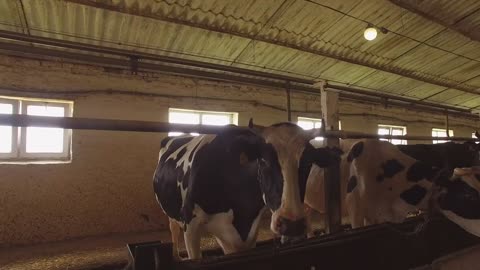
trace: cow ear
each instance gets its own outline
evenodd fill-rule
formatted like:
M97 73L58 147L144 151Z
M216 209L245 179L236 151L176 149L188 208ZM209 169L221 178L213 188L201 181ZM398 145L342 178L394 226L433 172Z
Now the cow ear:
M313 148L307 148L307 153L308 157L312 162L313 163L322 168L328 167L332 164L340 162L340 157L343 152L338 148L331 148L327 147L315 148L311 147Z
M256 133L261 133L265 127L257 125L256 126L253 122L253 118L250 118L248 126L249 128L250 129Z
M468 152L469 151L473 152L480 151L480 145L476 143L473 141L466 141L465 143L464 141L464 146L465 144L468 148Z
M251 130L252 129L254 125L253 122L253 118L250 118L249 121L248 126Z
M241 152L239 158L239 163L242 165L244 165L248 163L249 161L247 154L245 152Z
M470 173L470 172L469 168L455 168L454 170L454 174L458 176L460 176Z
M454 171L454 175L459 176L463 176L469 174L471 174L473 170L472 168L455 168Z
M435 175L433 178L433 182L437 185L441 187L448 187L452 178L452 174L455 175L456 173L451 170L445 168L441 169L436 167L433 167L432 170L433 170Z

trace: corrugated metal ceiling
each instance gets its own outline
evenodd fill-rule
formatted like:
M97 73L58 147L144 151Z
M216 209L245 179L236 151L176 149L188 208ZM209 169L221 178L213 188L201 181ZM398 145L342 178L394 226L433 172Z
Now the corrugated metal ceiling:
M297 76L312 79L324 79L393 94L467 108L480 107L480 78L480 44L464 35L445 26L402 8L387 0L219 0L0 0L0 29L42 36L158 54ZM480 30L480 2L473 0L447 1L423 1L407 0L403 1L451 25L461 27L473 33ZM367 21L390 31L370 43L363 39L363 30L367 25Z

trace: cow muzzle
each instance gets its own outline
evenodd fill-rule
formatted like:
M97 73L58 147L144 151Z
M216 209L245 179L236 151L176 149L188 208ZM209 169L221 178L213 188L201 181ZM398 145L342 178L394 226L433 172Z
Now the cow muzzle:
M300 242L306 239L306 236L304 235L296 237L282 236L281 236L280 240L281 244L295 244Z
M287 240L288 239L305 238L306 232L306 222L305 218L303 218L296 220L292 220L279 216L277 220L275 225L276 227L276 231L281 235L283 239Z

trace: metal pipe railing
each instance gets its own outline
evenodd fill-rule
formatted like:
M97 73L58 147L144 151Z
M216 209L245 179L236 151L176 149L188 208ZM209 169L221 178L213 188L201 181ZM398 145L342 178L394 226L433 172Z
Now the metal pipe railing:
M317 80L301 78L297 76L291 76L262 71L185 59L116 48L58 39L28 35L12 31L0 30L0 39L14 40L29 43L23 45L18 43L0 42L0 50L20 52L28 55L37 54L55 57L70 58L83 62L120 66L131 66L133 58L138 65L138 69L145 70L153 70L178 74L198 73L192 75L208 78L238 81L281 88L287 82L291 82L291 89L302 92L314 93L319 91L312 86ZM432 109L441 109L464 114L468 118L472 110L412 99L384 93L364 90L342 85L328 84L328 88L355 95L349 95L350 99L359 94L366 99L371 99L372 97L388 99L390 104L392 100L407 103L402 105L397 104L396 106L408 107L412 104ZM120 57L122 59L105 57L82 53L74 53L59 49L72 49L84 52L97 53ZM46 45L57 50L30 46L31 43ZM137 60L153 61L157 63L141 61ZM252 76L257 78L246 77L244 76ZM163 65L168 63L170 66ZM246 78L241 79L242 75Z
M15 114L11 115L4 114L0 114L0 125L24 127L46 127L70 129L98 130L117 131L150 132L169 132L173 131L180 132L197 132L203 134L217 134L225 130L225 126L194 125L186 124L177 124L160 122L129 120L103 119L68 117L54 117L36 116ZM480 139L465 137L441 137L398 135L387 135L369 134L342 130L340 131L323 131L320 129L314 129L306 132L311 132L313 136L319 136L346 139L360 139L364 138L377 139L423 140L439 140L462 141L480 141ZM239 128L248 128L246 127L236 127Z
M100 119L69 117L55 117L35 116L15 114L12 115L0 114L0 125L24 127L45 127L71 129L94 130L117 131L151 132L196 132L204 134L216 134L226 129L225 127L219 126L180 124L174 124L170 123L130 120Z
M328 131L322 132L319 130L318 132L314 132L315 136L329 137L345 139L388 139L411 140L438 140L461 141L480 141L480 139L478 139L467 137L441 137L421 136L399 135L388 135L368 134L359 132L345 131Z

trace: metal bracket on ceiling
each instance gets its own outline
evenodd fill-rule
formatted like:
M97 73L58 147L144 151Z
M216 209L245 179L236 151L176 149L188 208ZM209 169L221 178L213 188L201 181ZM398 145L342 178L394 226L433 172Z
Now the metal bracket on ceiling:
M130 59L131 71L133 75L137 75L138 73L138 62L139 58L136 56L130 56Z
M449 115L448 109L445 110L446 122L446 133L447 137L450 137L450 134L449 129L450 131Z
M292 121L291 108L291 85L290 81L286 81L285 88L286 88L287 106L287 121L290 122Z
M384 97L381 98L381 99L385 109L389 108L388 107L388 98Z

